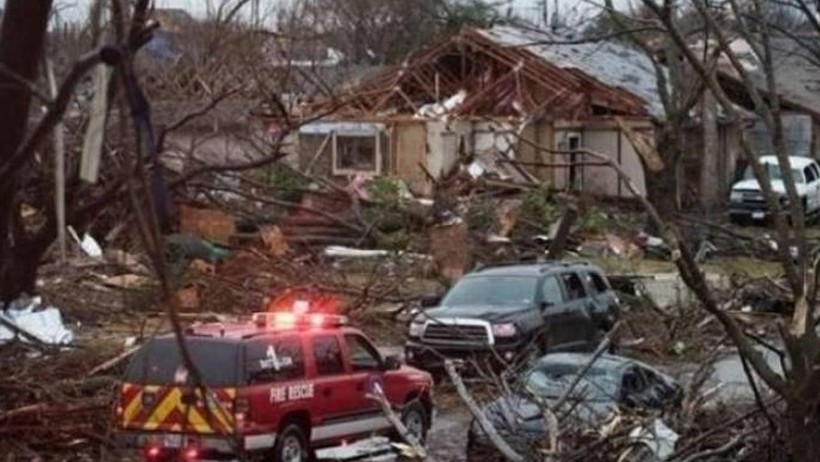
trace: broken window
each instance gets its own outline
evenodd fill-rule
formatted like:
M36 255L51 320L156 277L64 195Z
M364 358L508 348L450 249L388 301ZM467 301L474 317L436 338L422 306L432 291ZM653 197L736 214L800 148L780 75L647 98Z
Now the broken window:
M353 172L357 172L380 173L380 144L378 136L364 135L342 135L334 133L333 140L334 174L341 174Z
M573 300L580 299L586 296L586 292L584 288L583 284L580 278L577 274L573 273L566 273L561 275L564 285L567 291L569 300Z

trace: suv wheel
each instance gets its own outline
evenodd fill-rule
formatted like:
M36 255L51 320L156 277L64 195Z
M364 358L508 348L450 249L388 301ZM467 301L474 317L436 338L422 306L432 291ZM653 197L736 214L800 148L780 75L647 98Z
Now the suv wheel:
M279 436L274 447L273 462L307 462L309 459L309 451L304 433L301 427L295 424L289 424L284 429Z
M416 399L409 402L404 407L401 417L402 422L410 434L414 436L420 443L424 443L428 430L428 422L427 413L421 402Z

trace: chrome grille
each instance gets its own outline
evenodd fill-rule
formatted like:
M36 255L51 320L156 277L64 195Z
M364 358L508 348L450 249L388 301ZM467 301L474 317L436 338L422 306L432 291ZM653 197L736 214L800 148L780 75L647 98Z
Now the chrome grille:
M429 323L426 327L422 336L423 340L433 343L458 343L481 344L489 344L489 338L487 326L479 325L447 324Z

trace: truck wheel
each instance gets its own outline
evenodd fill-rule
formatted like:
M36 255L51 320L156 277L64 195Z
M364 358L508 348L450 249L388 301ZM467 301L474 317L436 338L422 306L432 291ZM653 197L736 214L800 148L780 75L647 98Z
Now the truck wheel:
M414 436L419 442L423 444L427 435L429 423L426 410L422 404L418 399L414 399L406 404L402 412L401 419L402 422L410 434Z
M277 438L273 453L273 462L307 462L310 458L310 454L306 438L304 432L300 426L296 424L288 424Z

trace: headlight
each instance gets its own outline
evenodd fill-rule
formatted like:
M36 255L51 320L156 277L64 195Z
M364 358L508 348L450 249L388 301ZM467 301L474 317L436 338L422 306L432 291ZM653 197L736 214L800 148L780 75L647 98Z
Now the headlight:
M517 330L515 324L511 323L503 323L501 324L493 324L492 328L494 337L513 337L517 334Z
M730 196L730 201L733 202L741 202L743 199L743 194L739 191L731 191Z
M424 327L423 323L416 322L412 322L409 326L408 336L411 337L420 337L422 333Z

